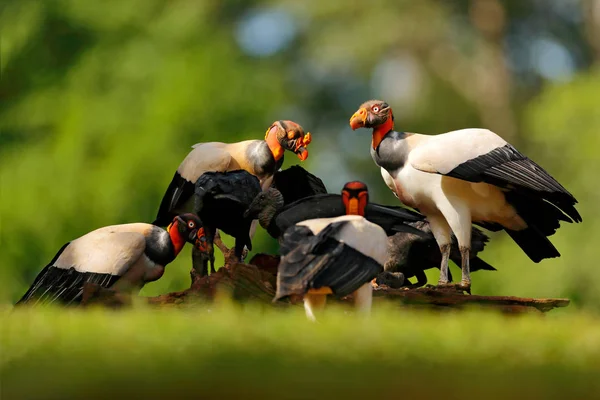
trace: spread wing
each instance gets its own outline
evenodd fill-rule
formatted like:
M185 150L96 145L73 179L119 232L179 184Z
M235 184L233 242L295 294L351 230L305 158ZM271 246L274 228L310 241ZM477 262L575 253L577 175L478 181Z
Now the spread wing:
M511 191L515 191L534 197L543 198L568 215L570 219L565 216L562 220L579 222L582 218L574 207L577 202L573 196L541 167L521 153L493 132L483 129L465 129L432 137L428 140L420 142L411 152L408 159L409 164L420 171L440 174L471 182L485 182Z

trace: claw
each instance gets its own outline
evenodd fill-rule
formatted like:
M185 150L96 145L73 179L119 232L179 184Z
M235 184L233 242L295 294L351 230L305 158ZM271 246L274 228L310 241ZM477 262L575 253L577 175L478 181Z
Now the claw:
M471 295L470 284L471 283L466 282L463 282L459 283L450 283L440 284L439 282L436 288L437 289L445 290L452 289L458 292L466 292Z

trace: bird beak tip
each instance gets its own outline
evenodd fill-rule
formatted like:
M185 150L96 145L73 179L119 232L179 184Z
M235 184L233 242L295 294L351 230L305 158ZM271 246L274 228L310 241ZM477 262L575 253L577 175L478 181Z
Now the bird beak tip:
M367 111L364 107L360 109L354 113L350 119L349 123L352 130L355 130L364 127L366 122L367 115Z
M298 157L301 161L305 161L307 159L309 154L307 149L303 147L300 147L296 153Z

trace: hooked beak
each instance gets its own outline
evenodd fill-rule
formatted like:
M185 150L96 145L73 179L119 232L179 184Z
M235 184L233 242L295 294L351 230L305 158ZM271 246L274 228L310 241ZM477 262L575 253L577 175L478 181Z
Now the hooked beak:
M304 136L304 137L298 139L297 141L296 148L294 151L300 160L303 161L307 159L309 154L307 148L310 143L311 143L312 139L311 133L307 132Z
M185 224L185 222L181 217L177 216L176 216L172 222L167 226L166 231L169 232L170 232L170 228L171 230L176 221L178 225L180 223Z
M365 127L366 122L368 114L367 110L363 107L354 113L350 119L350 127L354 130L364 127Z

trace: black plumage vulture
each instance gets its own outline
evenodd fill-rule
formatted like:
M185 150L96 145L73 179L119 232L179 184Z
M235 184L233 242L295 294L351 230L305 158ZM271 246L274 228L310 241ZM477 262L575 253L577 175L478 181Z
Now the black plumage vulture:
M253 200L261 191L261 187L257 177L244 170L236 170L227 172L206 172L199 177L195 185L195 196L194 211L202 221L207 241L207 253L211 266L211 272L214 272L214 245L216 230L218 229L235 238L235 256L241 261L245 245L250 251L252 247L250 235L250 229L253 218L244 215L245 211L250 205ZM196 253L193 257L199 257ZM209 271L201 271L206 274Z

